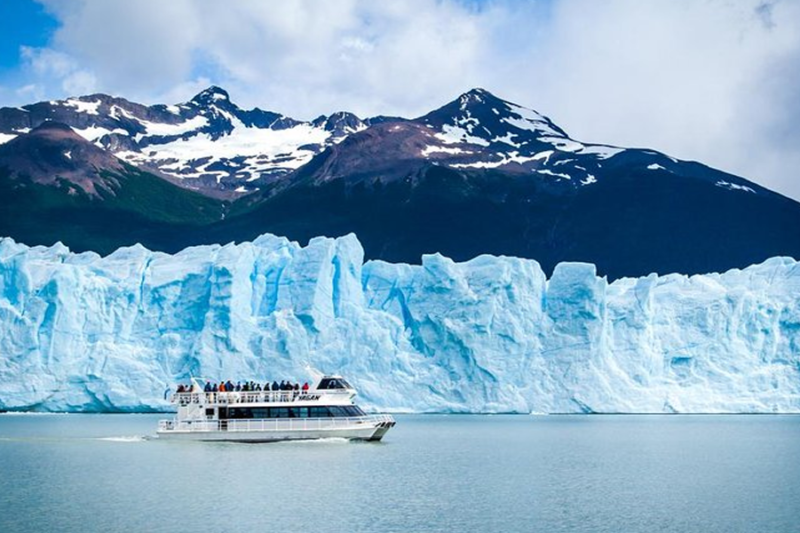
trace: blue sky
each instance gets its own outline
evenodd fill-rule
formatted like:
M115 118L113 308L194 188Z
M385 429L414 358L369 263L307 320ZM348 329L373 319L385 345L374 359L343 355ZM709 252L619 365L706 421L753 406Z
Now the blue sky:
M2 21L2 31L0 31L0 72L4 77L13 75L20 64L20 45L36 47L46 46L58 25L58 21L54 17L47 13L43 6L31 0L1 0L0 5L0 21Z
M304 119L343 109L365 116L384 114L415 116L439 106L472 87L484 87L499 96L541 111L578 140L658 149L679 158L701 161L800 199L800 98L800 2L789 0L672 0L664 3L635 0L410 0L395 3L366 0L284 0L276 3L257 0L38 0L0 0L0 105L13 105L102 91L146 103L182 102L211 83L224 86L239 105L261 107Z

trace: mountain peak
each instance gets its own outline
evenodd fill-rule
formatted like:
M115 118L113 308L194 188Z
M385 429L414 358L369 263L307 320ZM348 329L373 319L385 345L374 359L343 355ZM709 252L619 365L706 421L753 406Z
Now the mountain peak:
M230 97L227 91L216 85L212 85L194 96L191 101L198 103L211 103L217 101L230 101Z
M486 103L489 101L503 101L490 92L482 88L474 88L460 95L459 100L462 104L471 103Z
M567 134L548 118L531 109L526 108L500 98L483 88L473 88L437 110L417 119L440 133L440 138L448 143L463 142L485 146L493 146L497 149L505 151L511 150L531 156L535 153L551 148L549 139L558 138L568 138Z
M58 135L78 140L83 140L71 127L64 123L51 120L47 120L30 131L29 135L34 136L49 136Z

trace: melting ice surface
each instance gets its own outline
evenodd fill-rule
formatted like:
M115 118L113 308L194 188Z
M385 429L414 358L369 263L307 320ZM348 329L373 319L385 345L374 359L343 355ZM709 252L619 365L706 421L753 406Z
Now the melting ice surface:
M31 248L8 239L0 240L0 410L166 410L165 389L191 375L211 379L303 379L305 362L324 371L342 373L359 388L361 404L372 409L423 412L800 412L800 265L790 258L773 258L760 265L721 274L652 276L608 282L590 264L561 263L548 281L535 260L484 256L460 264L439 255L424 256L421 266L363 261L363 250L355 236L313 239L307 247L267 234L250 243L193 247L171 256L138 246L123 248L104 258L92 253L74 254L62 245Z

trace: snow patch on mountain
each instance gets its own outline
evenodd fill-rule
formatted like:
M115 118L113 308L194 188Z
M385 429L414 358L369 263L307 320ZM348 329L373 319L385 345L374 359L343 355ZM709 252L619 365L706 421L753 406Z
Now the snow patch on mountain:
M509 103L508 106L512 115L502 119L502 121L518 129L539 133L543 135L558 136L563 134L550 126L549 120L544 117L535 111Z
M421 154L426 157L432 154L449 154L453 155L462 154L470 154L474 152L456 147L451 147L431 145L423 148Z
M98 140L107 135L113 134L122 135L128 135L128 131L118 128L111 130L103 127L93 126L81 129L79 128L73 128L74 131L90 142L94 142L99 145Z
M446 144L466 143L482 146L489 146L490 143L486 140L477 136L471 135L469 131L459 126L447 125L443 125L441 133L437 133L436 137Z
M716 186L730 190L735 191L742 191L751 193L756 194L756 191L750 187L722 180L715 182Z
M625 149L606 145L596 145L586 145L580 150L580 154L587 155L595 155L599 159L608 159L624 151Z
M157 123L139 119L139 123L145 128L145 133L137 134L136 141L140 141L147 136L176 136L198 130L208 126L208 118L199 115L183 122L174 124L168 123Z
M315 152L301 147L310 144L322 144L330 137L330 133L305 123L291 128L280 130L263 129L244 125L239 119L231 119L232 130L227 134L215 139L210 134L202 133L182 138L163 144L155 144L148 146L144 153L128 151L117 154L122 158L134 164L142 164L155 161L175 161L178 168L186 168L188 171L174 172L173 175L180 177L198 177L209 172L206 168L194 164L213 153L212 161L207 162L205 166L221 160L239 158L248 158L240 165L242 174L251 179L257 179L261 173L281 169L295 169L309 161ZM169 165L167 169L176 169ZM166 130L167 126L160 126Z
M63 103L64 106L71 107L75 108L79 113L84 113L90 115L99 115L98 109L101 104L100 100L92 101L86 101L78 99L73 98L65 101Z

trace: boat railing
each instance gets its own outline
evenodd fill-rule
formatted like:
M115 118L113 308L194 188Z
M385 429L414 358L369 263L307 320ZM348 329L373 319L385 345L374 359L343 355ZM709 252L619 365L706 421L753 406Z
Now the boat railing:
M259 391L217 392L188 392L174 393L171 399L172 403L183 406L200 403L226 405L260 403L284 403L300 401L314 401L324 397L350 396L351 392L344 389L336 389L320 391Z
M372 426L386 425L394 422L392 415L379 414L356 417L310 418L245 419L211 420L160 420L158 430L165 431L193 432L224 431L233 432L240 431L244 432L263 431L297 431L361 427L361 425Z

